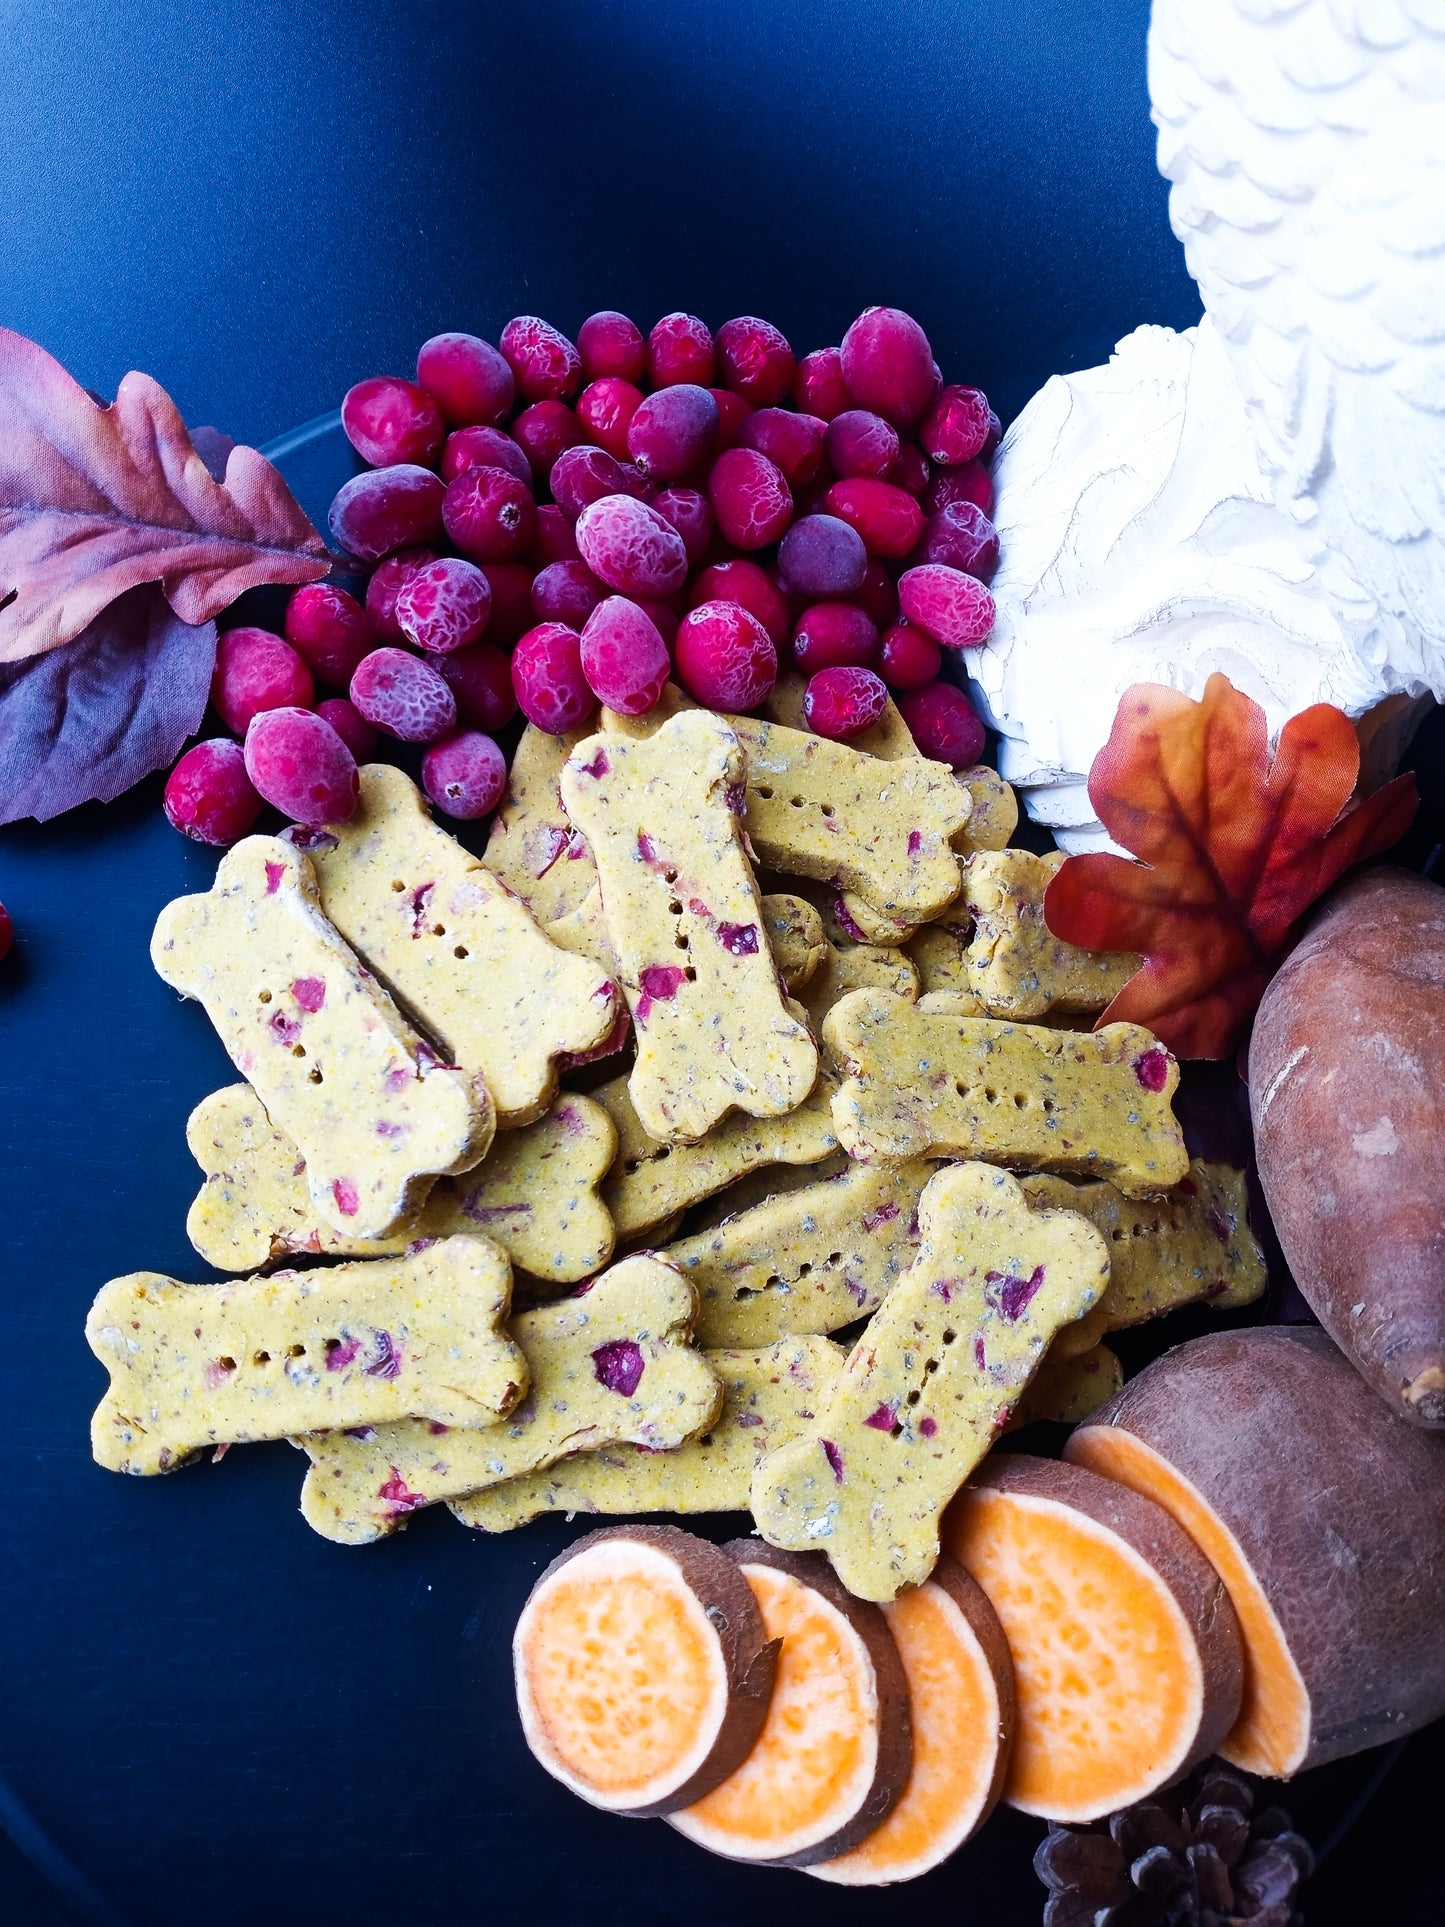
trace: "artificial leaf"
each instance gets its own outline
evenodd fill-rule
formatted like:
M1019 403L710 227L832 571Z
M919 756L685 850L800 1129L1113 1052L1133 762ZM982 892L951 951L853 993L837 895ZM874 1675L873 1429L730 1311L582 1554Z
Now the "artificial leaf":
M157 585L135 587L110 605L78 638L26 661L0 665L0 824L31 815L45 821L92 798L108 802L155 769L169 765L204 714L216 651L216 624L186 625L173 613Z
M1402 776L1347 810L1359 769L1359 743L1349 718L1331 705L1315 705L1285 723L1272 759L1263 709L1216 672L1198 701L1167 687L1139 684L1125 693L1109 739L1090 769L1089 798L1113 840L1142 861L1102 853L1069 857L1045 892L1044 917L1054 936L1085 948L1142 953L1145 960L1098 1021L1133 1021L1151 1028L1179 1057L1216 1058L1230 1054L1305 911L1349 866L1394 844L1409 825L1418 802L1413 775Z
M126 374L110 407L102 407L43 349L19 335L0 328L0 664L20 662L77 639L115 599L142 584L157 582L175 614L187 625L202 626L249 588L263 584L302 584L326 575L330 561L324 543L276 470L256 450L232 447L220 482L213 477L171 399L149 376Z

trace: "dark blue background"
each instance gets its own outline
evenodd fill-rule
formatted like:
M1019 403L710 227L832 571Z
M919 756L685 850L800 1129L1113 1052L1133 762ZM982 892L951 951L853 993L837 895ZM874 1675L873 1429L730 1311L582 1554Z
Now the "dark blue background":
M1199 307L1169 230L1146 108L1143 0L864 4L856 0L515 0L506 5L380 4L380 0L108 0L100 7L8 0L0 110L0 321L41 341L83 382L109 395L131 366L156 375L191 419L258 443L329 408L365 373L410 370L418 341L442 327L494 332L519 309L573 329L592 308L768 314L802 351L836 340L859 307L886 300L918 314L948 375L984 384L1006 417L1054 370L1092 364L1137 322L1191 323ZM559 1523L498 1543L467 1538L444 1513L369 1551L336 1549L311 1535L295 1510L303 1461L279 1444L162 1480L123 1482L91 1466L85 1423L105 1380L80 1336L86 1305L106 1276L141 1266L201 1276L182 1224L197 1178L182 1138L188 1108L232 1074L198 1009L182 1009L147 967L147 935L163 901L207 883L214 860L165 828L152 783L112 808L0 834L0 886L20 939L0 978L0 1465L6 1490L0 1544L0 1824L69 1898L62 1904L20 1856L0 1850L0 1915L29 1927L82 1915L166 1927L304 1921L311 1927L415 1927L522 1909L539 1919L652 1927L743 1909L840 1922L891 1918L901 1897L859 1895L704 1860L667 1829L601 1819L548 1782L520 1747L507 1672L508 1633L533 1575L569 1535ZM957 1920L1032 1922L1042 1902L1027 1863L1039 1826L1003 1812L965 1857L906 1898ZM1365 1778L1354 1768L1301 1796L1326 1826Z

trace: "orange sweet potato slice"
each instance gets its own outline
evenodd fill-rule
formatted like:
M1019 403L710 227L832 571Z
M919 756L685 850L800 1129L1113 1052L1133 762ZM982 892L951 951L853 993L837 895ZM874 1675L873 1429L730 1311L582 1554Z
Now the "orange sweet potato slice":
M912 1755L908 1687L897 1649L880 1609L848 1595L821 1554L784 1552L753 1538L727 1546L756 1597L768 1635L781 1639L772 1701L758 1741L735 1773L694 1805L669 1815L669 1822L693 1842L725 1857L761 1865L802 1867L843 1854L872 1832L891 1812L908 1779Z
M671 1526L622 1526L589 1533L553 1562L539 1578L517 1624L513 1645L517 1695L524 1736L541 1765L580 1797L608 1811L635 1817L659 1816L696 1800L730 1775L750 1753L768 1710L776 1655L750 1588L731 1559L713 1545Z
M882 1607L902 1661L908 1685L913 1734L913 1764L905 1791L887 1818L851 1852L806 1870L816 1877L840 1885L873 1886L913 1879L943 1862L978 1830L991 1812L1001 1792L1011 1748L1014 1722L1014 1674L1002 1627L981 1588L947 1555L941 1557L930 1579Z
M1017 1673L1018 1719L1004 1798L1021 1810L1069 1825L1092 1821L1146 1797L1210 1754L1235 1722L1241 1699L1242 1653L1237 1623L1224 1586L1195 1544L1159 1505L1078 1467L1013 1455L995 1455L955 1500L945 1520L944 1544L984 1589L1003 1626Z

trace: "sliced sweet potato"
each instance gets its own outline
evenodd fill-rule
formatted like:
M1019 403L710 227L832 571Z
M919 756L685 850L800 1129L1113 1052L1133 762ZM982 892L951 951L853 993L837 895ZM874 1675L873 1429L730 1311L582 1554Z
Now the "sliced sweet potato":
M806 1869L814 1876L839 1885L866 1886L889 1884L915 1878L940 1864L975 1833L991 1812L1001 1792L1012 1743L1015 1700L1013 1666L999 1621L981 1589L957 1563L944 1554L927 1581L882 1607L902 1661L908 1685L913 1736L913 1766L901 1799L880 1826L848 1854Z
M983 1587L1003 1626L1015 1666L1018 1702L1015 1743L1003 1797L1023 1811L1071 1825L1091 1821L1140 1800L1209 1755L1232 1726L1239 1711L1242 1673L1240 1636L1226 1590L1196 1545L1161 1506L1076 1466L1013 1455L993 1455L955 1500L945 1518L944 1545Z
M897 1803L910 1774L912 1748L908 1687L897 1647L879 1608L848 1595L821 1554L784 1552L753 1538L726 1547L754 1592L768 1636L781 1640L772 1702L756 1745L735 1773L691 1807L668 1815L670 1823L695 1843L725 1857L761 1865L803 1867L844 1854L877 1828Z
M1069 1438L1067 1458L1130 1487L1168 1510L1204 1551L1227 1586L1245 1641L1245 1680L1241 1716L1217 1749L1232 1765L1278 1778L1401 1736L1445 1713L1445 1439L1394 1415L1320 1330L1261 1326L1197 1338L1156 1360Z
M513 1644L516 1687L524 1736L542 1767L592 1805L633 1817L653 1817L688 1805L729 1776L749 1754L762 1729L772 1689L777 1649L767 1634L751 1589L728 1554L676 1527L636 1525L603 1529L578 1540L540 1575L517 1624Z

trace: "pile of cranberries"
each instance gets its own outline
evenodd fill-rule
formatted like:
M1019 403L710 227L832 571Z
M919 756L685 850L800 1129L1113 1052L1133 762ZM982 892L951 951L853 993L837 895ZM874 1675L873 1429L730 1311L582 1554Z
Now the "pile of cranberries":
M840 344L797 359L780 330L755 316L729 320L714 335L696 316L668 314L646 336L620 312L592 314L573 342L539 317L515 317L494 345L466 333L439 334L421 348L415 381L381 375L356 384L342 403L343 429L368 468L343 485L329 511L332 539L370 573L363 600L330 583L302 587L290 599L282 636L241 628L221 638L212 705L238 738L199 743L175 766L165 796L171 822L204 842L229 843L252 827L264 799L303 824L342 820L356 807L356 762L376 755L382 737L425 745L421 780L435 806L458 819L486 816L502 798L507 764L494 736L517 714L556 735L587 725L601 703L631 716L648 712L673 678L700 704L729 713L757 709L786 665L805 673L804 721L818 735L847 742L877 722L892 691L922 753L958 768L978 760L984 731L963 690L939 678L943 652L981 644L994 622L988 583L998 562L990 465L1001 427L980 389L943 383L922 327L899 309L869 308Z

